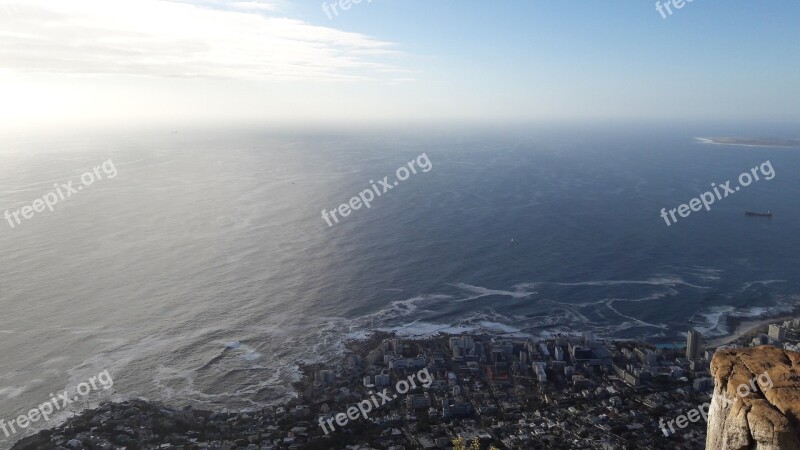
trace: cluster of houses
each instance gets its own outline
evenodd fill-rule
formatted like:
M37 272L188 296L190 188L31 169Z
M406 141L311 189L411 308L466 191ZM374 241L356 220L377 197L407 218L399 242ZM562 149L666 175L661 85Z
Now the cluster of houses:
M479 439L485 446L510 449L621 449L634 448L705 449L705 422L693 423L679 433L667 435L659 426L660 419L674 417L710 400L713 384L708 372L713 350L701 351L699 333L690 330L686 345L661 347L633 341L595 340L589 332L580 336L558 336L548 339L514 338L484 335L446 335L420 340L381 337L349 354L334 366L313 368L297 386L298 398L281 406L253 412L215 413L188 408L177 410L138 400L100 406L60 426L18 443L14 449L122 449L133 448L255 450L342 449L354 450L383 449L398 450L451 448L454 438ZM746 337L728 346L772 344L796 349L800 330L800 320L771 325L767 334ZM318 425L380 393L392 400L370 408L369 417L358 417L332 432ZM432 377L427 383L417 382L398 391L398 384L423 370Z

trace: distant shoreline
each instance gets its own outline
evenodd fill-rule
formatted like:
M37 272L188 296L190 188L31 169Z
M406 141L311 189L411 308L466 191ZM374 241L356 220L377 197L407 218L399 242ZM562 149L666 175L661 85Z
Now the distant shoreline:
M800 148L800 140L761 139L749 138L721 137L694 137L703 144L724 145L755 147L797 148Z
M750 338L762 333L761 330L770 324L781 323L784 321L800 318L800 314L796 311L791 314L769 318L750 320L739 320L735 318L729 319L736 324L735 331L731 334L724 337L717 338L708 342L703 346L706 348L714 348L732 343L746 337Z

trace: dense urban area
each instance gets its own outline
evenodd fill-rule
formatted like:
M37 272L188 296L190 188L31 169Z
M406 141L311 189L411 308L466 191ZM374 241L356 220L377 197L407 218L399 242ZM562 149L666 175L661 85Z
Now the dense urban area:
M179 410L140 400L106 404L72 419L55 430L43 431L18 443L14 449L152 449L245 449L249 450L308 449L392 450L452 448L452 441L459 437L469 441L477 437L483 446L510 449L630 449L634 448L705 449L706 417L689 412L710 401L713 385L708 368L715 349L702 344L702 334L690 329L685 346L660 347L640 342L594 339L590 333L539 340L483 335L445 335L419 340L407 340L381 333L348 344L348 353L337 366L304 366L305 377L295 386L300 396L286 405L255 412L217 413L186 408ZM798 351L800 319L755 328L724 347L771 345Z

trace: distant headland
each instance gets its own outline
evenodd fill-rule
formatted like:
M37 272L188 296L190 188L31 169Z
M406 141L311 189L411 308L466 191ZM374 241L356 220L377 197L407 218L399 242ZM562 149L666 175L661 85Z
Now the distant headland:
M763 147L799 148L800 148L800 140L796 139L770 139L748 138L726 137L696 137L695 139L701 143L707 144L728 145L742 146Z

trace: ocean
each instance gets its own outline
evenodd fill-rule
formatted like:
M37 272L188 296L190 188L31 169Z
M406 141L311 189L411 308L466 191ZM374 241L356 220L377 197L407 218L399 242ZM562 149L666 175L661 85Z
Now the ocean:
M0 152L0 212L16 210L111 159L118 175L101 180L13 227L0 221L0 356L0 418L8 421L105 370L114 378L112 389L93 391L33 430L53 426L75 411L105 401L138 397L207 409L257 409L292 397L291 382L299 379L298 363L335 361L347 340L381 329L412 337L469 331L526 337L589 331L599 337L638 338L657 343L681 342L690 326L711 337L727 334L727 317L766 317L790 312L800 299L800 275L797 271L800 215L800 149L701 144L696 136L799 137L793 124L555 125L547 126L461 129L446 128L289 132L264 131L255 128L112 131L5 139ZM667 227L660 210L675 208L704 192L769 160L776 173ZM428 172L419 171L330 227L321 216L382 180L424 153L432 164ZM745 210L772 210L773 218L745 218ZM2 447L24 435L0 436Z

